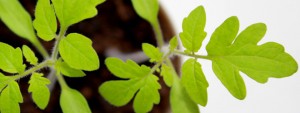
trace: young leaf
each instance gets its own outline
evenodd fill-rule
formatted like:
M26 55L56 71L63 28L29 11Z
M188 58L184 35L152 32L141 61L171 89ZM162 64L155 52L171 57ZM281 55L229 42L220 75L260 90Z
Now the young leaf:
M27 61L28 62L33 65L37 65L38 61L38 59L35 55L35 54L28 46L24 45L23 44L22 48L24 56Z
M172 68L166 65L167 64L162 64L161 69L161 75L162 75L164 79L164 83L165 82L167 86L171 87L173 83L173 72Z
M207 102L207 91L208 83L202 71L200 63L198 63L196 59L192 59L192 58L185 61L185 62L182 66L182 83L188 94L194 102L199 104L203 106L206 106Z
M87 0L89 1L83 0L52 0L56 14L63 29L65 29L70 26L83 20L86 19L94 17L97 13L97 11L96 6L104 1L102 0L97 1L95 0Z
M86 37L80 34L74 33L70 33L72 34L67 35L67 37L62 39L60 43L59 44L59 51L61 56L66 63L71 67L75 69L90 71L92 71L98 69L100 64L99 65L99 61L98 56L96 52L93 48L92 45L92 41Z
M159 48L157 48L152 45L147 43L143 43L142 45L142 49L145 54L150 58L150 62L157 62L161 60L163 56L163 54L164 53L160 52Z
M170 40L169 45L170 43L169 48L171 51L172 51L176 49L178 45L177 37L175 36Z
M158 80L158 77L157 77L151 73L150 74L151 70L150 68L143 65L141 66L130 60L128 60L125 62L116 58L107 58L105 62L107 66L108 69L115 75L124 79L130 79L128 80L121 80L109 81L104 83L99 87L99 91L102 96L110 103L116 106L122 106L128 103L133 97L136 93L136 96L133 103L134 103L134 108L135 112L148 112L152 109L153 105L154 104L158 104L160 99L159 93L158 91L161 87L157 80Z
M4 71L11 73L22 73L25 69L25 65L23 65L23 58L21 49L19 48L14 49L13 47L7 44L0 42L0 69L2 69Z
M57 61L55 65L56 70L60 71L63 75L70 77L81 77L85 76L85 73L82 71L77 69L71 68L68 64L64 62L60 59L60 60Z
M237 17L230 17L221 25L216 29L211 38L206 48L208 55L212 58L213 66L213 70L218 77L226 88L230 91L232 95L239 99L244 99L246 95L245 85L240 75L239 76L239 71L243 72L250 77L258 82L263 83L267 82L268 78L271 77L280 78L289 76L296 72L298 67L296 62L289 54L285 52L283 47L281 45L274 42L270 42L260 45L256 45L263 37L266 31L266 27L265 24L261 23L254 24L248 27L243 31L236 37L238 32L239 24Z
M159 9L159 7L158 0L132 0L132 3L134 8L138 15L152 24L152 25L157 23L157 17Z
M23 98L21 93L19 87L18 83L14 81L13 81L11 82L10 82L6 88L1 92L0 101L0 107L1 105L0 109L1 113L20 113L20 110L19 103L21 103L23 102Z
M86 100L82 94L76 90L68 88L63 88L62 91L60 99L60 105L62 109L63 113L91 113L91 111Z
M0 74L0 92L2 92L2 89L6 87L7 83L7 82L9 79L10 78L6 76L1 73Z
M35 14L35 20L33 21L33 25L37 32L37 35L41 38L46 41L49 41L56 37L56 33L57 27L56 18L53 7L50 4L50 0L38 0L36 7Z
M29 83L30 85L29 84L28 92L31 92L32 94L33 101L35 102L40 109L45 109L48 104L50 97L50 92L47 86L49 83L50 85L50 80L47 80L49 79L43 77L43 74L39 73L33 73L31 76Z
M1 19L8 27L10 29L19 36L30 41L30 42L34 43L38 40L37 39L35 36L34 30L32 26L32 23L30 15L28 13L22 6L18 0L0 0L0 15Z
M185 49L191 52L197 52L200 48L202 44L202 42L206 36L206 32L204 30L206 22L206 15L203 6L199 6L190 13L188 17L184 18L182 26L183 32L180 33L180 38Z

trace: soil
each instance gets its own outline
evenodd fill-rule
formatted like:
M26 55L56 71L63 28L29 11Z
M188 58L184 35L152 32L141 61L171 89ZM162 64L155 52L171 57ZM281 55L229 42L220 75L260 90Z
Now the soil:
M107 69L104 63L106 57L104 53L107 48L114 47L118 48L121 52L128 53L139 51L141 50L141 44L145 42L150 43L155 45L156 42L154 38L154 34L152 28L149 23L139 17L133 9L130 0L108 0L97 7L98 11L98 15L91 19L84 20L84 21L70 27L67 33L75 32L80 33L90 38L93 42L93 46L97 52L100 60L100 67L98 70L91 72L86 72L87 76L82 78L71 78L65 77L67 84L72 88L79 90L86 98L93 113L133 113L132 102L125 106L121 107L114 107L102 98L98 91L98 87L105 81L118 79L111 74ZM18 81L20 85L20 88L24 98L24 102L20 104L22 113L62 113L59 103L59 98L61 90L57 83L51 95L49 104L45 110L40 110L32 101L30 93L28 93L28 77ZM0 41L11 45L15 47L20 47L25 44L34 49L34 47L27 41L17 36L13 33L0 21ZM160 80L162 87L160 91L161 97L160 105L155 105L151 113L165 113L169 111L169 88ZM174 34L173 29L163 11L159 11L159 20L161 24L163 35L167 42ZM31 14L33 19L36 0L20 0L20 1L27 11ZM43 45L47 48L49 54L53 46L53 41L47 42L42 41ZM177 67L179 63L179 58L173 58L173 62ZM142 64L153 65L152 63L145 62ZM41 60L42 60L41 56L37 55ZM47 69L43 70L47 72Z

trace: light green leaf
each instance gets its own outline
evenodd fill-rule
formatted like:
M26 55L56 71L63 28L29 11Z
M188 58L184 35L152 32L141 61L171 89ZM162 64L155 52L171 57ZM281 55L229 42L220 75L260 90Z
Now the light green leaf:
M202 42L206 36L206 32L204 30L206 22L206 15L203 6L199 6L190 13L188 17L184 18L182 26L183 32L180 33L180 38L185 49L191 52L197 52L200 48L202 44Z
M0 92L2 92L2 89L6 87L7 85L7 83L9 79L10 78L4 75L0 72Z
M170 100L172 113L200 113L199 108L196 103L189 98L190 97L187 93L183 86L181 85L179 80L174 80L174 82L170 92Z
M38 61L38 59L35 55L35 54L28 46L24 45L23 44L22 48L24 56L27 61L28 62L33 65L37 65Z
M97 1L95 0L56 0L52 0L52 2L54 6L55 12L63 29L65 29L70 26L83 20L94 17L96 14L97 16L97 11L96 6L104 1L102 0Z
M57 27L56 18L53 7L50 4L50 0L38 0L35 11L35 20L33 21L33 25L37 32L37 35L41 38L46 41L49 41L56 37L56 33Z
M155 25L157 23L157 19L159 8L158 0L132 0L132 3L134 8L138 15L149 22L153 25Z
M159 48L157 48L152 45L147 43L143 43L142 45L142 49L145 54L150 58L150 62L157 62L161 60L163 56L163 54L164 53L160 52Z
M98 5L103 3L107 0L92 0L92 1L94 5Z
M192 58L184 62L184 63L182 66L182 83L187 92L190 97L194 102L199 104L203 106L206 106L207 102L207 91L208 83L201 68L200 62L199 64L196 59L192 59Z
M256 45L263 37L266 31L266 26L262 23L253 24L248 27L237 36L238 31L239 27L239 22L237 17L230 17L221 25L216 29L211 38L206 48L209 56L212 60L213 64L213 70L223 84L230 92L234 96L239 99L244 99L246 95L246 91L244 83L242 78L239 73L239 70L258 82L263 83L267 82L268 78L272 77L277 78L287 77L291 75L297 71L298 66L296 62L289 54L285 52L283 46L274 42L270 42L260 45Z
M26 69L24 68L27 66L23 65L23 58L21 49L19 48L14 49L13 47L7 44L0 42L0 69L2 69L4 71L11 73L21 73Z
M82 94L76 90L68 88L62 88L62 91L60 99L60 105L62 109L63 113L91 113L91 111L88 104L86 100Z
M63 62L61 59L57 61L55 65L56 70L57 70L63 74L64 75L70 77L81 77L85 76L85 73L82 71L77 69L71 68L68 64L64 62Z
M173 76L173 71L171 67L167 66L166 64L162 64L161 69L161 75L162 75L164 79L164 83L165 82L167 86L171 87L173 83L173 78L174 74Z
M75 69L90 71L92 71L98 69L100 64L99 65L99 61L98 56L96 52L93 48L92 45L92 41L86 37L80 34L74 33L70 33L72 34L67 35L67 37L62 39L60 43L59 44L59 51L61 56L66 63L71 67Z
M169 48L171 51L172 51L176 49L178 45L178 41L176 36L175 36L170 40L169 45L170 43Z
M22 6L18 0L0 0L0 15L1 19L8 27L11 30L16 34L21 37L28 40L33 43L35 43L38 41L35 35L35 33L32 25L32 21L30 16L28 13Z
M32 93L33 102L34 101L40 109L45 109L48 104L50 97L50 92L47 86L49 83L50 85L50 80L46 79L48 78L43 77L43 74L41 73L33 73L31 76L29 83L30 84L28 89L29 90L27 91Z
M0 101L0 107L1 105L0 109L1 113L20 113L20 108L19 103L21 103L23 102L23 98L21 93L20 90L18 83L14 81L13 81L11 82L10 82L6 88L1 92Z

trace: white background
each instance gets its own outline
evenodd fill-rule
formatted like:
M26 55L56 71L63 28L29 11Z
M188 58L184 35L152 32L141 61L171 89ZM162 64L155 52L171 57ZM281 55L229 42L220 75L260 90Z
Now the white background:
M181 30L181 23L184 17L185 17L196 7L200 5L204 5L207 15L207 19L206 30L208 34L203 44L200 54L206 54L205 49L204 49L213 31L227 18L234 15L239 17L240 23L240 31L249 25L258 22L263 22L267 24L268 28L267 34L260 44L270 41L274 41L284 45L285 49L289 53L295 58L297 62L300 62L300 0L160 0L160 1L170 17L170 18L178 34ZM242 75L245 81L247 88L247 96L245 100L241 101L234 98L225 88L213 73L211 67L211 62L203 60L199 60L202 65L205 74L210 85L208 89L208 103L206 107L200 107L202 113L300 113L300 72L295 73L293 76L281 79L271 79L265 84L256 83L255 81L250 79L246 75Z

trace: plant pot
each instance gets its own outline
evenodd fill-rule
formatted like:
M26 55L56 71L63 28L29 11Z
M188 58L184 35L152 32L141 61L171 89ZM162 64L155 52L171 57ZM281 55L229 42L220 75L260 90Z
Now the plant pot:
M121 52L125 54L141 51L141 45L146 42L155 45L155 36L149 23L142 19L135 13L130 0L107 0L106 2L98 6L98 14L97 16L74 25L69 28L68 33L77 32L82 34L92 39L94 48L97 52L100 60L100 67L98 70L91 72L86 72L86 76L82 78L71 78L65 77L68 85L72 88L79 90L86 98L93 113L132 113L133 112L132 102L125 106L121 107L114 107L102 98L98 91L98 87L104 82L109 80L118 79L108 71L104 63L106 57L105 52L111 48L116 48ZM22 113L58 113L62 112L59 103L59 99L61 91L59 84L55 82L55 86L52 91L49 104L45 110L41 110L33 103L30 92L28 93L28 77L19 81L21 91L24 98L24 103L20 104ZM15 47L20 47L25 44L30 46L33 50L35 48L27 41L17 36L13 33L1 22L0 25L0 41L11 45ZM159 105L155 105L151 113L164 113L169 111L169 88L160 80L162 87L160 90L161 100ZM175 34L171 25L165 13L161 10L159 13L159 19L165 41L168 41ZM33 18L36 0L20 0L27 11L31 14ZM54 41L42 42L49 52L51 51ZM175 57L172 60L178 70L179 68L179 58ZM142 62L143 64L152 65L150 62ZM42 60L41 56L38 54L40 60ZM46 69L41 71L47 71Z

